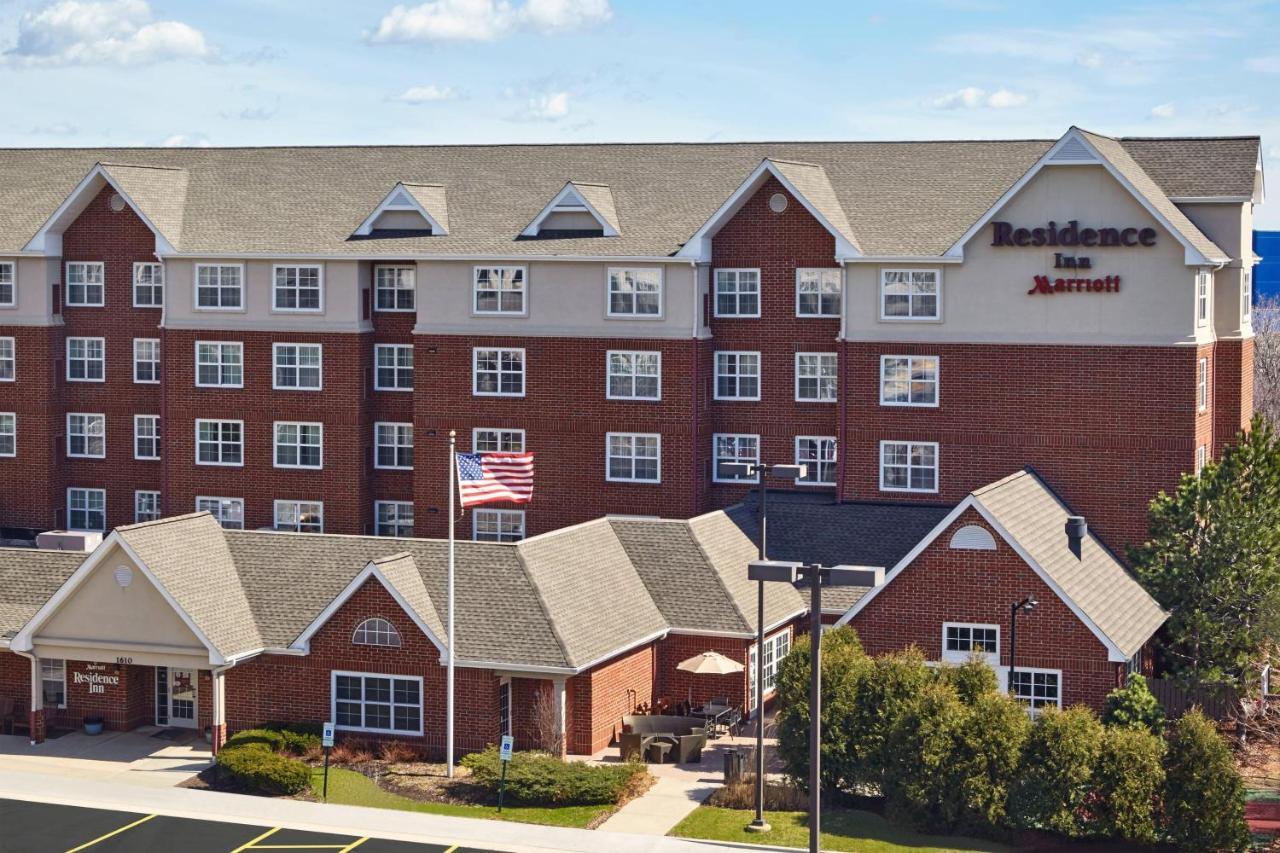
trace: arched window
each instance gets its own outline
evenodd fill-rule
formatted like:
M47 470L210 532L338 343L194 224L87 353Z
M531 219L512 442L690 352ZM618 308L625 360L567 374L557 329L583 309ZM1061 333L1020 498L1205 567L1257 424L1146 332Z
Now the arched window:
M401 640L399 634L390 622L380 617L372 617L361 622L356 628L352 640L353 644L389 647L401 647Z

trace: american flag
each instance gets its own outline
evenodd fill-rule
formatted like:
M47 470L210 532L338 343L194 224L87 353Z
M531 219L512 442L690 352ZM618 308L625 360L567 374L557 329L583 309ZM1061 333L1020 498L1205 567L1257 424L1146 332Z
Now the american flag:
M491 452L487 453L456 453L457 469L461 506L465 507L497 501L509 501L519 503L527 503L532 499L534 466L532 453Z

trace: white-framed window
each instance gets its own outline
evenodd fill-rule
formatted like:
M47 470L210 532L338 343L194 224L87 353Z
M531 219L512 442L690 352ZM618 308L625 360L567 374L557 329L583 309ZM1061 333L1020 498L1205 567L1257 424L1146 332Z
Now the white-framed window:
M296 390L317 391L322 389L322 344L274 343L273 348L273 389L278 390Z
M625 400L659 400L661 396L661 353L645 351L607 351L607 398Z
M16 268L14 262L10 261L0 262L0 307L12 307L16 305Z
M105 415L100 413L68 413L66 417L67 429L67 456L79 458L105 458L105 432L106 426Z
M1210 308L1211 274L1207 271L1199 271L1196 276L1196 325L1201 328L1208 323Z
M16 457L17 453L16 436L16 413L10 412L0 412L0 457Z
M66 306L102 307L104 303L104 262L66 262Z
M1011 692L1015 699L1029 706L1032 716L1036 715L1040 709L1049 706L1062 708L1061 670L1056 670L1016 667L1012 675Z
M798 485L828 486L836 484L837 464L837 442L835 437L811 436L797 436L795 440L795 463L807 466L806 475L797 481Z
M607 316L612 317L639 318L660 318L662 314L662 297L663 283L662 270L654 268L610 268L608 272L608 301Z
M756 483L759 476L738 476L725 473L722 466L726 463L745 463L758 464L760 459L759 446L760 442L759 435L739 434L714 434L713 439L713 481L724 483Z
M338 671L332 671L332 718L339 730L422 735L423 699L422 678L417 676L398 676Z
M375 390L411 392L414 386L414 354L412 345L386 344L375 344Z
M472 433L472 453L494 452L521 453L525 451L525 431L521 429L475 428Z
M661 436L657 434L627 433L606 433L606 480L614 482L659 483L661 475Z
M68 530L106 530L105 507L106 493L105 489L72 487L67 490Z
M274 468L292 468L321 469L323 465L323 424L315 422L276 422L273 426L273 450Z
M161 493L157 491L147 491L137 490L135 494L135 508L134 519L135 523L157 520L161 517L160 497Z
M1242 271L1241 306L1241 319L1242 323L1247 323L1251 321L1252 308L1253 302L1253 285L1252 272L1249 268Z
M242 498L203 496L197 496L195 503L195 512L209 512L222 527L228 529L244 529L244 502Z
M12 382L16 380L16 343L14 337L0 337L0 381Z
M160 339L144 338L134 338L133 343L133 382L140 384L158 384L160 380Z
M66 368L66 378L68 382L105 382L105 339L101 337L67 337L66 342L67 363Z
M374 267L374 278L375 292L374 307L377 312L411 312L416 310L415 288L416 270L411 266L379 266Z
M42 703L44 707L66 708L66 665L64 659L41 658Z
M512 735L513 731L512 724L512 684L509 677L504 677L499 684L498 705L499 735Z
M399 633L389 621L381 617L370 617L359 623L353 633L352 643L356 645L366 645L383 647L398 648L402 645Z
M796 270L796 316L804 318L813 317L838 317L841 312L841 270L837 268L804 268Z
M141 460L155 460L161 458L161 430L160 417L156 415L134 415L134 458Z
M880 441L880 490L885 491L903 491L936 493L938 489L938 444L932 442Z
M1196 390L1197 410L1203 412L1207 410L1208 404L1208 358L1200 358L1197 363L1197 375Z
M407 501L376 501L374 506L375 512L375 535L402 538L412 537L414 533L414 503Z
M493 542L516 542L525 538L525 510L476 508L473 512L472 527L472 537L474 541Z
M940 270L885 269L881 271L881 320L936 320L941 318L941 305Z
M315 265L275 265L273 269L273 310L279 312L323 312L323 276L322 267Z
M274 530L300 533L323 533L323 502L317 501L276 500L273 505L274 513Z
M522 397L525 393L525 350L521 348L473 348L473 396L509 396Z
M134 262L133 267L132 287L134 307L163 307L163 264L152 262Z
M795 354L795 399L799 402L836 402L838 394L838 358L836 353L802 353Z
M526 286L526 271L524 267L514 266L499 266L495 267L473 267L474 294L473 313L480 314L526 315L527 311Z
M243 448L244 422L240 420L225 420L197 419L195 423L196 445L196 465L228 466L243 466Z
M244 269L242 265L234 264L195 264L196 310L216 310L239 311L244 309L243 288Z
M1207 463L1207 446L1201 445L1196 449L1195 464L1195 475L1199 476L1203 470Z
M755 318L761 316L760 293L760 269L716 269L714 275L715 292L714 307L714 317L726 317Z
M950 663L965 663L975 654L981 655L986 662L992 666L999 666L999 626L992 624L944 623L942 629L942 661Z
M374 424L375 440L375 448L374 467L381 469L412 470L414 463L414 427L412 423L379 422Z
M196 369L195 386L201 387L243 388L243 344L239 342L195 341Z
M939 405L939 358L935 356L911 355L881 355L880 405L884 406L935 407Z
M786 629L766 638L764 645L764 669L763 692L766 697L775 690L777 673L782 661L790 651L791 640L790 631ZM749 710L755 710L755 701L758 646L753 643L749 648L748 656Z
M715 356L715 375L714 398L718 400L759 400L761 392L761 359L760 352L732 351L716 351Z

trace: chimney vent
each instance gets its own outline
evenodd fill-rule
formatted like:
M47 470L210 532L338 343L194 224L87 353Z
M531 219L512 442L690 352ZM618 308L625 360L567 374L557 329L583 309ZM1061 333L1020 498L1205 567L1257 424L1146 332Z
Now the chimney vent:
M1087 524L1084 516L1068 516L1065 526L1069 550L1080 560L1082 552L1082 541L1087 534Z

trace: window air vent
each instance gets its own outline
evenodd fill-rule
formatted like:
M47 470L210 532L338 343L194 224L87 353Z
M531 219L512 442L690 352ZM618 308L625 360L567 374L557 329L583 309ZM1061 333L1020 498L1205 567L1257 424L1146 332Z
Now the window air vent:
M120 212L124 210L126 206L124 198L118 193L113 193L109 200L110 209L114 212Z
M996 550L996 544L994 538L990 532L984 528L976 525L966 525L955 532L950 541L950 548L957 550L979 550L992 551Z
M788 205L788 198L784 193L776 192L771 195L768 202L771 211L776 214L780 214L786 210Z
M1080 139L1072 138L1061 146L1050 159L1049 163L1090 163L1097 162L1096 158Z

